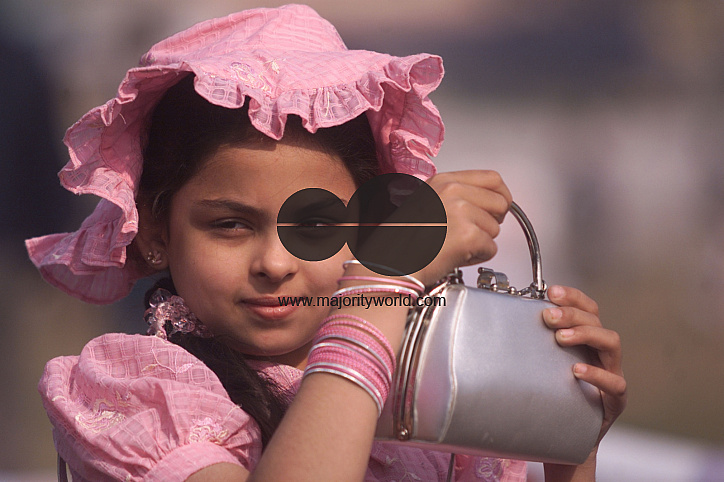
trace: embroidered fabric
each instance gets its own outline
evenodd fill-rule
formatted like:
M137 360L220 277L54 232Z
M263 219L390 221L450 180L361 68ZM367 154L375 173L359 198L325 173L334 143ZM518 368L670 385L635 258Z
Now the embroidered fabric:
M219 380L203 363L178 346L154 336L108 334L90 341L79 356L55 358L48 363L39 385L42 401L54 427L53 434L56 450L67 463L74 480L102 481L106 480L153 481L184 480L200 468L223 461L252 468L261 455L260 432L254 420L230 400Z
M427 96L439 85L443 75L442 59L425 53L401 58L369 51L348 51L334 27L306 5L290 5L275 9L255 9L200 23L155 45L142 57L140 66L128 71L115 98L87 113L66 132L65 140L71 159L59 174L62 185L75 194L93 194L103 198L77 232L50 235L25 241L31 259L47 281L75 297L91 303L110 303L124 297L147 269L140 261L128 256L127 248L138 231L138 215L134 198L142 167L142 140L151 111L166 90L186 75L195 74L195 90L210 102L228 108L237 108L248 102L251 122L258 130L275 139L281 139L288 114L300 116L306 129L314 133L318 128L340 125L365 112L372 127L382 171L408 173L427 180L436 170L429 157L437 155L445 132L439 112Z
M144 319L149 326L148 334L156 336L165 340L169 337L178 332L191 334L203 338L211 338L213 335L208 329L191 311L187 306L182 298L173 294L162 288L158 288L151 296L149 302L150 306L144 314ZM166 331L170 328L170 332Z
M178 346L154 336L108 334L90 341L78 357L62 357L49 361L39 385L44 405L54 427L53 434L57 452L67 462L74 480L181 481L202 468L220 462L235 463L252 471L261 456L261 435L254 420L230 400L217 377L199 360ZM370 481L416 480L421 481L446 480L449 455L383 443L374 443L365 480ZM457 456L454 481L522 481L526 479L526 463L519 461ZM295 394L303 372L291 367L255 361L251 365L285 389Z

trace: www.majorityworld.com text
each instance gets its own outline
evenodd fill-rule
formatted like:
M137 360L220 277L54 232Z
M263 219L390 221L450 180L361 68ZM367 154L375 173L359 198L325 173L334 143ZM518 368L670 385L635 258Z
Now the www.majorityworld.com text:
M395 296L386 295L384 296L368 296L364 294L358 294L360 295L335 297L320 296L314 297L278 297L279 306L311 306L334 307L338 309L345 307L358 306L367 309L374 307L394 307L398 306L411 307L438 306L446 306L446 301L445 297L439 296L415 296L399 294Z

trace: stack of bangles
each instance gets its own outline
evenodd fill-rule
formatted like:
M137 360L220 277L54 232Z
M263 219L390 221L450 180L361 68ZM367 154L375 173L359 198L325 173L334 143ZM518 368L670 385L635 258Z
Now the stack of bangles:
M315 337L309 354L304 376L314 373L327 373L340 376L356 384L368 393L376 404L379 416L389 393L396 364L395 351L381 331L360 317L346 314L337 314L326 317L319 331ZM338 281L368 281L374 283L345 287L335 292L332 297L352 296L357 294L373 292L394 293L420 296L424 291L424 285L413 277L405 276L406 281L382 277L360 276L344 276Z

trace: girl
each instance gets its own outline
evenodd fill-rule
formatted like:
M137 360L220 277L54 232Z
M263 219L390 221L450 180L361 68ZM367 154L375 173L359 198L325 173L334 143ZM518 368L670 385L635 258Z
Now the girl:
M122 83L117 97L83 117L65 135L72 159L59 176L71 192L96 194L104 198L77 232L28 240L30 257L48 281L84 301L106 304L125 296L138 278L159 272L169 274L149 292L146 316L152 336L109 334L89 342L79 357L61 357L48 363L39 388L54 428L55 446L76 480L400 480L437 480L447 475L448 455L372 442L377 418L389 388L406 316L406 307L346 307L329 314L325 306L283 306L278 298L354 293L418 293L458 266L480 263L496 254L495 237L513 198L496 172L472 171L437 175L427 156L437 154L444 132L438 112L427 97L442 79L441 60L429 54L400 58L346 49L333 27L306 6L247 11L197 25L154 46ZM354 262L346 246L324 261L304 261L287 252L277 233L277 214L288 197L308 187L325 189L346 203L365 180L388 171L424 177L441 199L447 213L448 236L435 260L410 277L383 277ZM600 364L572 366L573 374L602 390L605 412L601 438L626 405L618 335L601 327L595 302L573 288L551 287L549 297L560 306L543 313L561 345L587 344L598 352ZM525 480L524 462L460 456L455 465L454 479ZM596 449L582 466L545 465L547 480L594 479ZM304 224L325 226L325 219L311 219Z

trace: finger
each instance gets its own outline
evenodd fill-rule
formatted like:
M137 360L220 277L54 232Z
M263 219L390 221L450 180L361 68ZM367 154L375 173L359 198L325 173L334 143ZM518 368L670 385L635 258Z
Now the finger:
M585 345L597 350L599 359L604 368L618 373L621 369L622 354L620 337L617 332L599 327L581 325L574 327L557 330L555 334L556 340L561 346L570 346Z
M456 214L458 215L464 229L468 229L472 228L469 234L472 238L477 236L475 229L488 235L490 239L494 239L499 235L501 228L495 214L464 201L459 201L459 210ZM450 229L454 229L452 225Z
M461 253L459 261L463 265L477 264L488 260L496 254L497 246L494 239L500 232L500 226L491 214L468 204L462 207L458 212L456 218L461 221L454 226L449 222L450 228L446 242L455 243L465 248Z
M498 192L468 183L456 182L451 182L440 186L436 187L436 191L442 200L449 215L459 206L459 203L466 203L492 214L499 224L502 222L510 207L510 203L505 196Z
M602 424L599 436L599 441L608 431L613 422L619 417L624 410L627 404L627 386L626 381L622 374L618 374L593 366L581 363L573 365L573 373L576 378L591 384L601 392L601 399L604 411Z
M548 290L548 298L554 303L560 306L572 306L584 311L598 315L599 313L599 309L597 303L592 299L579 290L571 287L566 287L558 285L553 285Z
M597 315L577 308L565 307L554 307L543 310L543 318L547 326L554 329L567 328L580 325L595 326L602 326L600 319Z
M587 382L601 390L603 393L612 397L618 401L612 408L622 411L626 403L627 383L622 374L617 374L609 371L602 368L582 363L578 363L573 366L573 372L575 377L583 381Z
M486 223L481 220L476 222L467 221L462 225L449 230L441 250L432 262L413 275L427 284L434 283L451 271L453 267L458 267L479 264L492 258L497 253L497 246L491 234L479 227L478 223ZM492 221L495 226L498 224Z
M507 201L509 205L512 201L512 195L507 186L498 172L490 170L466 170L462 171L447 172L439 174L430 180L431 184L441 183L458 182L475 186L491 190L501 194Z

